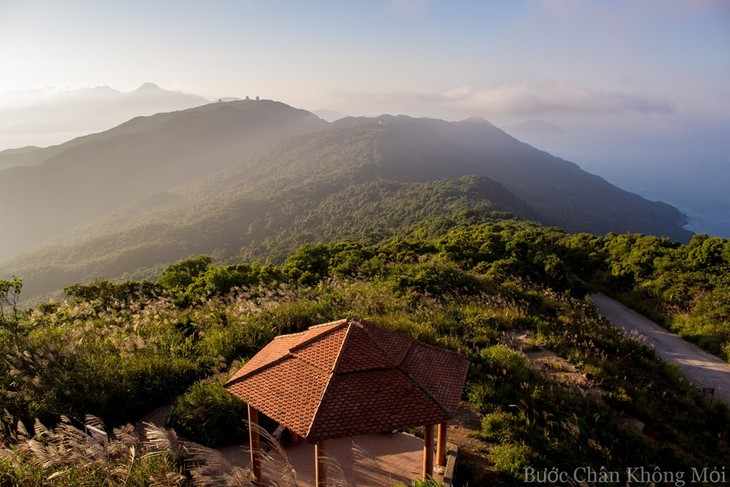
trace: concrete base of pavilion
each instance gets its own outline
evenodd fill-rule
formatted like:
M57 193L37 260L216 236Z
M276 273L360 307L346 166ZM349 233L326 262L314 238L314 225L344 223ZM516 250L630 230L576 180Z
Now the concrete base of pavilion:
M327 485L370 486L392 486L399 483L409 486L412 480L422 478L423 454L424 440L408 433L399 432L390 434L362 435L330 440L326 440L326 453L328 458L327 473ZM315 486L315 462L314 445L300 439L298 442L285 448L288 461L295 471L297 486ZM282 478L282 459L274 452L269 452L275 461L262 460L263 484L295 485ZM244 450L248 445L222 449L229 461L235 465L250 468L250 455ZM439 482L444 481L443 470L435 467L434 478ZM455 455L454 446L450 444L447 458L453 462ZM362 455L354 452L353 444L366 454Z

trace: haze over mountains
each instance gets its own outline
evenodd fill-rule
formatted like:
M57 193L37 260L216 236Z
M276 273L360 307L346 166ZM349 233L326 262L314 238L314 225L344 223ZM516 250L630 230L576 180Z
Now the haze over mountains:
M730 139L726 135L730 130L730 123L716 120L683 120L669 130L656 130L648 126L643 130L627 127L597 127L571 125L567 122L555 124L540 120L504 127L507 132L526 142L567 159L580 162L581 167L587 171L600 175L618 186L652 200L662 201L672 204L688 215L687 229L695 232L730 238L730 175Z
M486 220L501 211L578 232L644 232L686 241L691 234L682 228L685 216L667 204L651 202L618 188L570 163L518 141L483 119L473 118L458 122L405 117L345 118L330 124L308 112L274 101L221 102L181 111L136 118L110 130L73 140L61 146L25 151L42 161L31 167L16 167L0 172L0 226L14 229L3 238L2 259L18 256L0 265L0 275L17 274L25 279L24 293L30 296L82 280L133 273L199 253L212 253L225 260L246 258L277 261L301 243L351 238L372 243L396 234L407 235L410 228L427 221L436 232L460 222ZM63 240L65 244L29 252L38 243Z
M0 258L6 258L61 234L73 226L97 217L146 195L176 187L227 167L279 139L323 128L327 124L308 112L254 103L224 103L207 105L182 112L173 112L147 117L138 117L108 131L79 138L62 145L26 152L25 157L33 156L42 162L31 167L14 167L3 171L0 181L0 193L3 203L0 212L0 225L17 230L6 236Z
M195 95L165 90L148 81L129 93L114 90L108 86L71 90L33 90L0 94L0 169L16 165L29 165L39 162L34 158L23 158L7 157L19 155L16 151L8 153L3 149L30 146L44 146L65 142L74 137L104 130L124 122L134 117L189 108L209 103L207 99Z
M654 201L663 201L678 207L688 218L687 230L730 238L730 203L726 189L730 183L730 173L727 169L730 152L724 134L728 127L717 126L718 122L706 120L685 121L683 126L674 129L675 134L668 138L664 132L653 133L648 127L617 126L595 120L577 125L573 122L557 116L549 119L528 119L524 121L497 119L497 125L519 139L568 160L579 162L583 169L605 178L613 184ZM24 165L35 165L48 158L51 151L35 151L33 147L64 143L73 137L106 130L139 115L148 115L199 106L210 101L200 96L162 89L153 83L147 82L128 93L115 90L107 86L72 90L30 90L0 94L0 169ZM330 123L346 116L343 112L331 110L315 110L314 114ZM223 101L241 100L234 97L223 97Z

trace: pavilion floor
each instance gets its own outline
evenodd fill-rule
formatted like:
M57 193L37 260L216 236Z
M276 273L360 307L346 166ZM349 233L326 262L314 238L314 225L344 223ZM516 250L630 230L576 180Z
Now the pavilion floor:
M327 470L327 484L334 486L392 486L398 484L410 485L412 480L420 478L423 458L423 440L406 432L392 434L362 435L326 441L326 452L329 463ZM315 468L314 445L301 441L286 447L287 460L294 470L296 483L290 478L282 478L282 473L288 470L282 467L286 462L274 453L270 455L273 460L265 460L262 464L264 484L275 483L279 485L313 486L315 481ZM246 444L220 449L232 464L243 467L251 467ZM435 474L435 479L441 481L441 475Z

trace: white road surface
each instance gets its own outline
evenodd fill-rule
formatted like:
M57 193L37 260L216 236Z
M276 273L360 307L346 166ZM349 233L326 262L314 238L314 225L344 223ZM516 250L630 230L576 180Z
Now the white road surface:
M622 304L600 293L596 293L590 295L602 315L615 325L629 332L636 331L645 337L647 345L653 347L659 357L668 362L676 364L687 379L700 388L714 388L714 400L721 400L730 405L730 364L690 343ZM705 397L710 398L709 390Z

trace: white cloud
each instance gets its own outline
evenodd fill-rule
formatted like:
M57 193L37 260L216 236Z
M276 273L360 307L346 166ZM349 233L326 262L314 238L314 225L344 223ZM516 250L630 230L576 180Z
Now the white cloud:
M447 109L466 114L490 114L532 116L571 114L674 113L674 105L668 101L653 97L631 93L598 91L576 86L561 85L536 86L525 84L514 84L491 87L479 87L461 86L440 93L396 92L363 95L354 95L364 100L369 99L380 105L385 105L400 109L417 107L419 112L427 111L429 107L437 111Z

